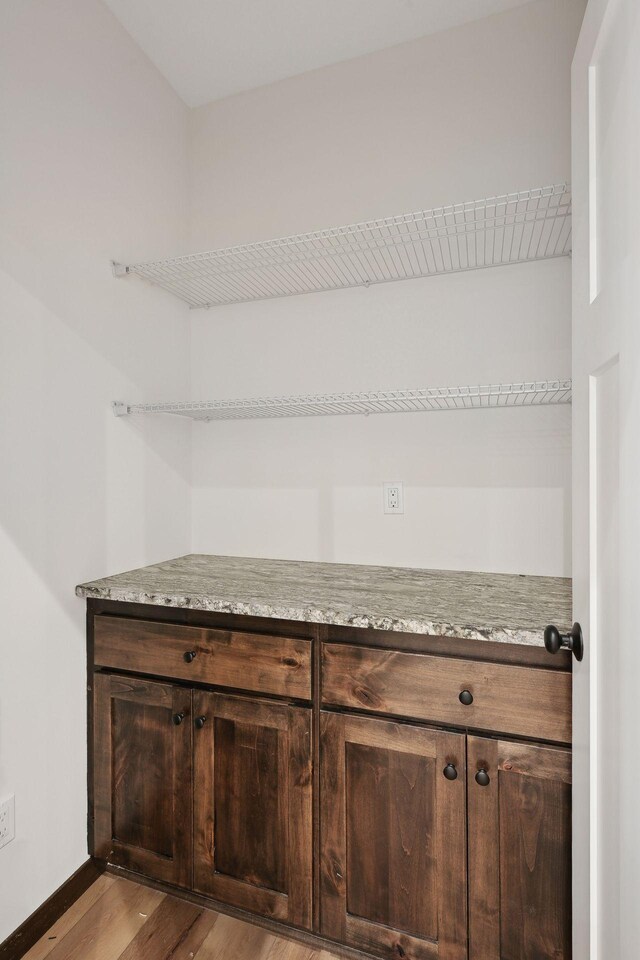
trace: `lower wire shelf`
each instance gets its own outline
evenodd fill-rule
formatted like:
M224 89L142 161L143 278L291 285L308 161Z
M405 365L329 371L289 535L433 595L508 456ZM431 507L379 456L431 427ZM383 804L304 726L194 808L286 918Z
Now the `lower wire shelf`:
M570 379L484 385L429 388L264 398L154 403L127 403L115 401L111 405L116 416L135 414L170 414L202 421L265 419L320 416L361 415L507 407L538 406L571 403L572 383Z

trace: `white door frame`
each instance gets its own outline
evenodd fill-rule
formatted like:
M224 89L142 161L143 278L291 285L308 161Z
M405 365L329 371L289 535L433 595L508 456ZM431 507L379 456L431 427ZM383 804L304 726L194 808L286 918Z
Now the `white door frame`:
M573 957L577 960L637 960L640 956L640 833L635 806L640 799L640 732L636 733L636 713L640 711L640 641L634 634L640 619L640 0L589 0L572 67L573 311L573 537L574 618L582 622L586 643L584 663L574 665Z

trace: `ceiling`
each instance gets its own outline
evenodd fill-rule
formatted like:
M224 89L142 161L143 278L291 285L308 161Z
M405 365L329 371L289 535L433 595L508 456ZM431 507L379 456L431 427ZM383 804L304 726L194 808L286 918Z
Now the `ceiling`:
M381 49L522 5L529 0L105 0L108 6L188 106L194 106Z

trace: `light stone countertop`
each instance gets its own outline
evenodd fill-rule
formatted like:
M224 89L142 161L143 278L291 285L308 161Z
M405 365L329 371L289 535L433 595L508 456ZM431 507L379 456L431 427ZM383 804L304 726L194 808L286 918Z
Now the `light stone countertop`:
M76 586L76 595L84 597L262 617L537 646L543 646L543 629L552 622L564 631L571 625L572 601L571 579L562 578L295 561L260 559L193 554Z

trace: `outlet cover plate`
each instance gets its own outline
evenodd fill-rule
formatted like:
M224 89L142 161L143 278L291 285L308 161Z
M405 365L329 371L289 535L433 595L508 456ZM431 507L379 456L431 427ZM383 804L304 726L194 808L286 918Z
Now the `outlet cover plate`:
M402 481L388 481L383 483L383 508L385 514L404 514L403 484Z
M15 835L15 798L13 794L0 800L0 849L14 839Z

